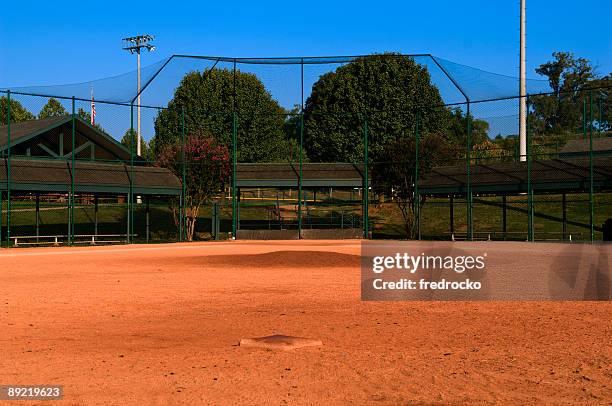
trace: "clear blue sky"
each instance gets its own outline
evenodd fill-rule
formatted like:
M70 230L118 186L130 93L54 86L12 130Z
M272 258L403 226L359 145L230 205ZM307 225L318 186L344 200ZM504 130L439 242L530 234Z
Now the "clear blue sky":
M139 33L156 34L157 52L144 56L144 65L175 53L184 53L235 56L285 56L353 54L387 51L432 53L437 56L498 73L515 76L518 70L519 0L414 2L408 1L237 1L177 1L151 2L79 1L9 2L1 7L0 20L0 85L7 86L74 83L117 74L134 69L135 59L120 49L122 37ZM612 36L609 26L612 5L610 1L528 1L528 75L535 78L534 67L547 60L554 50L568 50L593 61L602 73L612 72Z
M518 76L519 0L457 1L301 1L206 1L122 2L101 1L78 1L10 2L2 7L0 15L0 87L76 83L115 75L135 69L135 58L121 49L121 37L144 33L155 34L157 51L143 56L143 65L148 65L172 54L194 54L237 57L349 55L388 51L407 53L428 53L463 64L511 76ZM550 59L553 51L566 50L591 60L601 74L612 72L612 37L608 19L612 11L612 1L527 1L527 70L529 78L539 78L534 71L535 67ZM105 117L102 106L98 107L99 118L119 133L126 125ZM513 133L516 119L509 116L508 123L492 124L494 133L504 127L507 133ZM148 118L145 131L151 133L151 118ZM507 114L517 114L511 105ZM481 118L490 113L482 111Z

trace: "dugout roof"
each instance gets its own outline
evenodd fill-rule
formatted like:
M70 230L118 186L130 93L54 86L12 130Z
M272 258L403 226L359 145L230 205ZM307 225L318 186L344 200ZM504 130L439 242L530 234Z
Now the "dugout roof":
M181 185L179 179L167 169L148 166L134 166L132 170L129 164L119 163L103 163L91 161L75 161L76 170L74 180L76 193L94 193L127 194L130 190L130 179L133 180L133 193L147 195L181 195ZM71 181L73 169L70 161L51 159L29 158L11 158L11 178L10 187L11 191L31 192L68 193L71 189ZM7 190L7 164L8 158L4 157L0 162L0 190Z
M590 181L589 158L568 158L566 159L535 160L531 161L531 182L534 192L588 192ZM528 179L527 162L503 162L501 163L472 165L470 169L471 187L474 193L506 194L527 192ZM419 183L420 193L426 195L446 195L456 193L465 193L467 189L467 170L466 165L435 167L424 175ZM595 190L612 190L612 157L595 157L593 161L593 181Z
M298 187L299 171L299 164L295 163L243 163L237 165L237 187ZM302 168L302 187L363 187L363 165L346 163L303 163Z
M531 164L531 180L534 192L588 192L590 183L589 158L568 158L566 159L533 160ZM471 189L474 193L507 194L526 192L528 183L527 162L499 162L490 164L483 163L470 166ZM261 163L257 164L237 164L237 187L298 187L299 165L288 163ZM363 165L344 163L304 163L302 187L363 187ZM467 170L466 165L435 167L423 175L419 183L419 193L425 195L445 195L467 193ZM595 157L593 161L594 185L595 190L612 190L612 157Z
M0 126L0 151L2 155L0 162L0 190L8 190L19 192L65 193L71 191L73 177L75 193L95 193L128 194L131 186L133 193L144 195L181 195L181 185L179 179L168 169L144 165L144 160L138 156L133 157L135 164L132 169L130 151L103 131L77 116L74 120L75 128L74 150L75 162L72 167L72 117L67 115L39 120L11 123L11 133L10 182L7 182L9 163L7 151L8 143L8 126Z

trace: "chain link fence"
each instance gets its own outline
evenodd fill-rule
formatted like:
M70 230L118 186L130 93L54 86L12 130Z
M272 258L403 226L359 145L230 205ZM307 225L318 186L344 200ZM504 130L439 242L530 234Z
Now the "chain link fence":
M135 73L77 85L6 89L1 92L0 245L135 243L237 238L378 238L595 241L603 239L606 221L612 222L612 140L608 81L566 93L551 93L545 81L528 81L526 156L520 155L518 81L427 55L389 54L357 57L247 59L175 56L143 69L143 89L134 91ZM141 106L133 104L140 94Z

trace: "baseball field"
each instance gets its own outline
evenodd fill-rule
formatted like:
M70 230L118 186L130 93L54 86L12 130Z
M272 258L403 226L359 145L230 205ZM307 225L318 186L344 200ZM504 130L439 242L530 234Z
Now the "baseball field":
M0 344L0 383L5 384L52 384L64 386L64 404L166 405L171 404L458 404L472 403L549 404L604 404L612 400L612 302L365 302L360 300L360 241L264 241L93 247L7 249L0 251ZM490 255L503 251L510 271L537 267L539 254L555 244L484 242ZM324 345L281 352L238 346L240 339L271 335L280 334L319 339Z

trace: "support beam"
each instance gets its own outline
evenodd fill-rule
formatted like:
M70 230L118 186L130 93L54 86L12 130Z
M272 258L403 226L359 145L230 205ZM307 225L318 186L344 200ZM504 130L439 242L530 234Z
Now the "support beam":
M364 116L364 161L363 184L363 229L364 239L369 239L369 181L368 177L369 173L368 162L369 161L368 154L368 119L367 112Z
M67 158L71 156L71 154L75 154L75 155L84 150L90 147L93 155L93 146L94 144L90 141L88 141L78 147L73 151L67 154L64 154L63 158ZM40 143L39 146L44 147Z
M97 236L98 234L99 213L99 200L98 195L94 195L94 235Z
M38 143L37 146L46 152L52 157L54 158L58 158L60 156L67 157L67 156L59 155L57 154L48 147L42 143ZM60 147L60 149L64 149L62 148ZM69 156L70 154L67 155Z
M563 240L567 240L567 210L566 193L563 193L562 196L562 236Z
M241 194L241 190L238 186L237 191L237 230L240 230L240 212Z
M35 213L36 219L35 217L36 231L36 240L37 244L39 242L40 230L40 197L39 193L36 193L36 208Z
M454 197L451 195L449 199L449 208L450 230L449 230L451 234L454 234Z
M67 197L67 207L66 205L67 211L67 221L68 225L67 230L67 239L68 245L71 245L71 233L72 227L71 220L72 222L71 209L71 205L72 207L71 200L71 192L72 191L68 190Z
M503 194L502 199L502 226L503 240L506 240L507 234L507 196Z
M145 234L146 238L146 243L149 243L150 237L150 200L149 196L145 196L146 204L146 213L145 217L146 217L145 221L146 225L146 230Z

